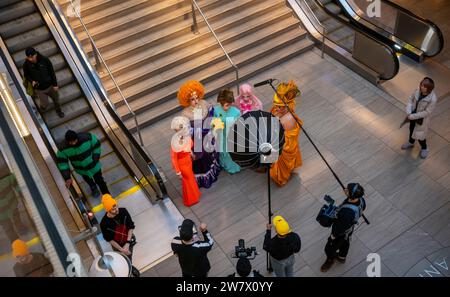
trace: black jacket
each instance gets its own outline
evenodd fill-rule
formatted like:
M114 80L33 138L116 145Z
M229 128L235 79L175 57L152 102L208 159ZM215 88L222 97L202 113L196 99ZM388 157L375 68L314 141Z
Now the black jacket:
M113 218L109 218L106 213L101 221L100 226L103 237L108 243L113 240L119 244L120 246L124 246L127 242L128 232L131 229L135 229L135 225L128 211L124 208L119 208L119 213Z
M25 78L29 81L35 81L39 83L33 88L40 90L44 90L52 86L57 86L57 80L55 72L52 64L50 60L46 57L38 53L37 56L37 63L32 63L26 60L23 65L23 69Z
M300 238L297 234L293 232L289 233L286 237L282 238L278 237L277 235L271 238L271 231L267 229L265 236L263 247L264 250L268 252L271 256L277 260L282 260L287 258L294 254L299 252L301 248L301 242Z
M171 245L173 251L178 257L179 262L184 276L185 275L196 277L206 276L211 267L210 268L210 263L207 257L207 253L212 249L214 242L209 232L206 230L202 233L205 240L203 241L197 241L190 245L184 244L179 236L175 237L172 242Z
M338 211L336 220L334 222L332 226L332 235L335 237L345 236L348 230L354 226L355 222L354 223L355 217L355 213L352 209L348 208L343 208ZM350 203L348 199L344 200L343 204L351 204L355 205L359 207L361 205L361 206L364 211L366 206L364 202L362 205L361 204L361 199L360 199L355 203Z

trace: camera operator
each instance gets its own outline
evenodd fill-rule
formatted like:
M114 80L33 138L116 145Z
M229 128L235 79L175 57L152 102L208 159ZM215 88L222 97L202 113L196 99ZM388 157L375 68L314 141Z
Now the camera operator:
M238 275L240 277L264 277L258 272L260 271L253 270L252 272L252 267L249 259L244 257L241 257L237 262L236 267L236 271ZM228 276L229 277L235 277L236 273L234 273Z
M210 233L206 229L207 227L205 223L200 224L200 232L203 234L204 240L200 241L197 236L193 236L196 234L195 223L189 219L185 219L179 229L180 235L174 238L171 244L172 249L175 255L177 255L182 271L183 277L206 277L210 269L210 263L207 257L207 254L211 249L214 243Z
M362 214L366 207L366 204L364 198L364 189L359 183L349 183L344 190L344 192L347 197L337 212L336 218L332 226L332 231L325 248L325 252L327 256L325 263L321 267L321 272L327 272L332 266L335 260L341 263L345 263L348 252L349 251L351 236L354 230L354 226Z
M293 277L294 275L295 253L299 252L301 248L301 241L299 235L293 232L284 218L280 216L276 216L273 220L273 224L275 227L277 235L271 238L271 231L272 225L267 223L267 229L264 240L263 249L270 254L270 259L274 272L277 277Z

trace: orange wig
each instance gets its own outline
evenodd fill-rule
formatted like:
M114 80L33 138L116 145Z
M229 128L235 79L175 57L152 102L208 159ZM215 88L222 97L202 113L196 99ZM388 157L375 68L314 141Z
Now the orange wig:
M190 80L185 83L181 86L177 95L180 105L184 107L188 107L190 104L190 100L192 96L193 92L196 92L199 99L203 99L205 92L204 86L198 81L194 80Z

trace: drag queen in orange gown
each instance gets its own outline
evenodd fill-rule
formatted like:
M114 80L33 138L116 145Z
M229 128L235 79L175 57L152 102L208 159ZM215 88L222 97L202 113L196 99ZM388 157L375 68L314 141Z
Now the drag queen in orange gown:
M188 207L198 203L201 195L193 170L192 163L192 148L193 144L190 133L190 123L189 118L178 116L172 120L171 127L176 133L172 138L171 143L171 155L173 167L177 175L182 181L183 203Z
M279 119L285 131L285 141L282 152L277 161L271 166L270 175L274 182L280 187L285 185L288 181L291 175L292 171L302 165L302 159L299 147L299 136L301 127L295 120L294 117L299 121L302 126L303 122L295 114L295 97L300 94L300 92L296 84L292 81L288 83L282 83L278 85L277 92L284 100L293 112L295 117L291 115L282 100L275 93L271 113Z

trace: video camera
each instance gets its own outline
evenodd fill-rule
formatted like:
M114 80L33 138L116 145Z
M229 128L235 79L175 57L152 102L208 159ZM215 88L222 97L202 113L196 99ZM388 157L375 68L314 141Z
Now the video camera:
M235 246L235 252L234 256L231 257L236 258L246 258L250 260L256 259L255 258L257 254L258 256L258 253L256 251L256 247L252 247L248 248L245 247L245 243L244 239L239 239L238 242L238 246ZM252 255L253 253L253 257L251 258L250 258Z
M324 195L324 200L328 203L324 205L323 205L319 212L319 213L316 218L316 221L321 225L328 228L332 226L333 223L336 218L336 212L338 208L339 207L335 205L335 200L331 197L328 195Z

